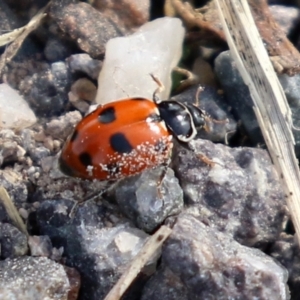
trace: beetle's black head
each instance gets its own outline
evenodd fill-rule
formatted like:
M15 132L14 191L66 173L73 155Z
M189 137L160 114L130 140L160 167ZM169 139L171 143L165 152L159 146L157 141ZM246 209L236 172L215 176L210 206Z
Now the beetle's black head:
M167 127L178 140L182 142L188 142L193 139L196 135L198 130L205 126L205 113L199 108L193 105L187 104L183 104L177 101L171 100L158 102L157 103L161 117L165 122Z
M185 105L186 107L189 111L192 117L195 127L197 131L206 126L206 119L207 115L206 112L201 109L193 104L190 104L186 103Z

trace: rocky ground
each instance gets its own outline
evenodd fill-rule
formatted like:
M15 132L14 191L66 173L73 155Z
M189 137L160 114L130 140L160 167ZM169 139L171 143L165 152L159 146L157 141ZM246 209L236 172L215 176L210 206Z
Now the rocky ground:
M68 0L64 1L51 1L41 22L20 46L17 53L7 61L9 46L2 46L0 66L0 186L6 190L26 226L24 231L11 217L4 205L0 204L0 299L103 299L135 258L147 240L164 224L173 230L160 251L144 267L122 299L300 299L300 259L298 246L280 182L267 150L252 108L253 104L247 87L243 82L230 55L214 8L211 4L196 14L191 7L182 7L180 1L166 1L164 8L161 1L134 0L81 2ZM161 96L179 101L193 103L199 86L205 87L200 96L200 105L211 117L208 130L201 130L188 147L175 141L172 158L166 173L162 165L116 182L89 181L65 176L59 169L57 161L62 147L76 125L94 104L102 104L117 98L138 96L151 98L156 86L148 73L155 73L167 87ZM266 46L292 110L294 125L299 127L300 79L296 62L299 57L300 38L299 33L300 11L296 1L287 6L273 0L269 8L264 0L249 2ZM0 26L2 34L27 24L49 1L27 1L1 0L0 5ZM188 85L178 85L182 75L174 74L172 88L168 73L178 64L197 75ZM300 158L300 132L295 129L296 155ZM278 35L282 42L279 46L272 39ZM210 165L202 159L203 155L214 162ZM200 0L196 7L204 7Z

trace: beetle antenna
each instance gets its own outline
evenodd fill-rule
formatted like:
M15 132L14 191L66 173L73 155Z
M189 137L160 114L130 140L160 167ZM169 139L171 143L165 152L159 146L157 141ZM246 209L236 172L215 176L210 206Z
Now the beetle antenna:
M218 120L213 118L208 114L204 111L204 115L205 125L203 127L206 132L210 132L211 130L210 126L208 125L211 121L211 123L220 124L225 124L229 123L229 122L228 118L222 120Z
M195 105L198 106L200 105L200 98L199 96L202 91L204 91L204 87L200 86L199 86L196 93L195 98Z
M157 87L154 92L153 95L153 101L156 103L160 103L161 101L160 96L159 98L158 94L161 93L164 89L165 88L163 84L159 79L160 78L156 77L153 73L150 73L150 75L157 85Z

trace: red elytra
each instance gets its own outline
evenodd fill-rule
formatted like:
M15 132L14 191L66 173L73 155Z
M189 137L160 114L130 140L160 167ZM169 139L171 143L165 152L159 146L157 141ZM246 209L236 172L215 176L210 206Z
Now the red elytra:
M109 180L116 180L128 176L137 174L145 170L168 162L173 145L172 140L172 134L162 119L156 102L143 98L130 98L99 106L97 109L86 116L78 123L72 135L66 142L62 150L59 160L60 168L66 175L88 179Z

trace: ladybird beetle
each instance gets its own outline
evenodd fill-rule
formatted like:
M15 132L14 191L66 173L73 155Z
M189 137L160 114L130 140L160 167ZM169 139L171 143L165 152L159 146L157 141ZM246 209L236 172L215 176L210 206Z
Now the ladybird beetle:
M172 100L161 100L156 96L162 85L153 75L152 77L160 85L153 94L153 100L142 98L130 98L98 106L98 108L86 116L79 122L70 138L66 142L62 150L59 160L60 168L66 175L88 179L109 180L116 180L128 176L138 174L144 170L168 163L173 145L172 138L176 137L179 142L187 143L193 139L199 130L205 126L206 118L205 112L193 104L182 103Z

